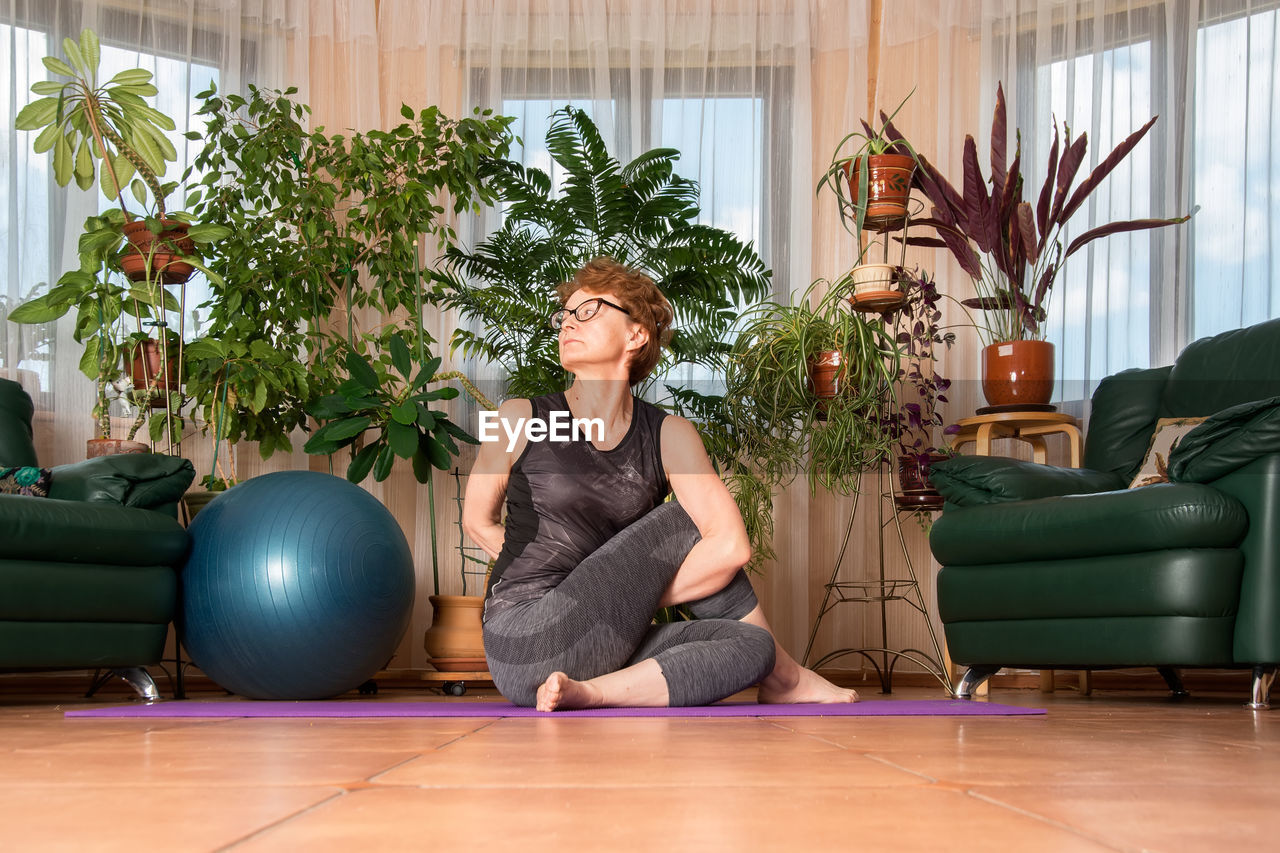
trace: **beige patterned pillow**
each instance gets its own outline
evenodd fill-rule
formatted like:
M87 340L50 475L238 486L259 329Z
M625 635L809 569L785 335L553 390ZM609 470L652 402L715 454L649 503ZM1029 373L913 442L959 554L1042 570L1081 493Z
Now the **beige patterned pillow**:
M1162 418L1157 421L1157 425L1142 465L1128 488L1134 488L1159 483L1168 482L1167 467L1168 459L1173 450L1186 434L1205 421L1208 417L1193 417L1191 418Z

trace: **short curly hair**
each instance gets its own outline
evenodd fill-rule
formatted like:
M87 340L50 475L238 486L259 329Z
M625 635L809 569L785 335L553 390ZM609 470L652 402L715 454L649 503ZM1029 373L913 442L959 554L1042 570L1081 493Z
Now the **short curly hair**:
M563 306L574 293L581 289L613 296L629 311L632 319L642 325L648 332L648 343L633 356L629 365L629 384L633 386L647 378L661 359L662 349L670 343L674 312L669 302L650 277L611 258L602 256L591 260L577 272L571 280L558 285L557 294Z

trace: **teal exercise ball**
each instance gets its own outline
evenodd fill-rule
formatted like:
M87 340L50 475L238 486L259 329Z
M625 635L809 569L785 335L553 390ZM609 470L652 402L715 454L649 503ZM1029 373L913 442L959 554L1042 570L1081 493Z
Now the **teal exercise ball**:
M409 624L416 584L410 548L397 521L377 499L345 479L313 471L284 471L254 477L216 497L196 516L189 529L192 546L182 574L182 641L192 662L220 686L234 693L256 699L297 700L329 698L361 686L389 661Z

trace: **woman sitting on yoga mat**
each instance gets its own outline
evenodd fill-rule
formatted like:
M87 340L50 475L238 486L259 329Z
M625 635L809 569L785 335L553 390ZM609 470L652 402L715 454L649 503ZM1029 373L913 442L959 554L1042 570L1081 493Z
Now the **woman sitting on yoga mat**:
M711 703L758 683L762 703L854 702L858 696L803 668L776 643L742 567L750 558L749 540L735 502L712 467L694 425L633 396L630 388L649 375L670 335L672 307L650 279L605 257L592 261L558 290L563 306L550 320L559 333L560 360L575 379L569 390L536 398L507 400L498 409L499 440L484 440L466 488L463 528L496 562L490 577L483 616L485 653L496 687L513 703L546 711L599 706L685 706ZM661 606L685 604L697 619L654 626L651 619ZM500 522L504 498L508 509L505 528ZM670 491L678 500L663 503Z

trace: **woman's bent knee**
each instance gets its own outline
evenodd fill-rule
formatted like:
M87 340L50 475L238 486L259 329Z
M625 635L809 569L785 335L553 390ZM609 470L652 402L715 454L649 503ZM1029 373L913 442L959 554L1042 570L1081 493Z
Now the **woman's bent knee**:
M774 638L770 632L757 626L744 624L743 627L749 629L744 635L743 642L750 650L750 657L756 664L755 676L752 683L757 683L762 680L772 672L776 663L776 646Z

